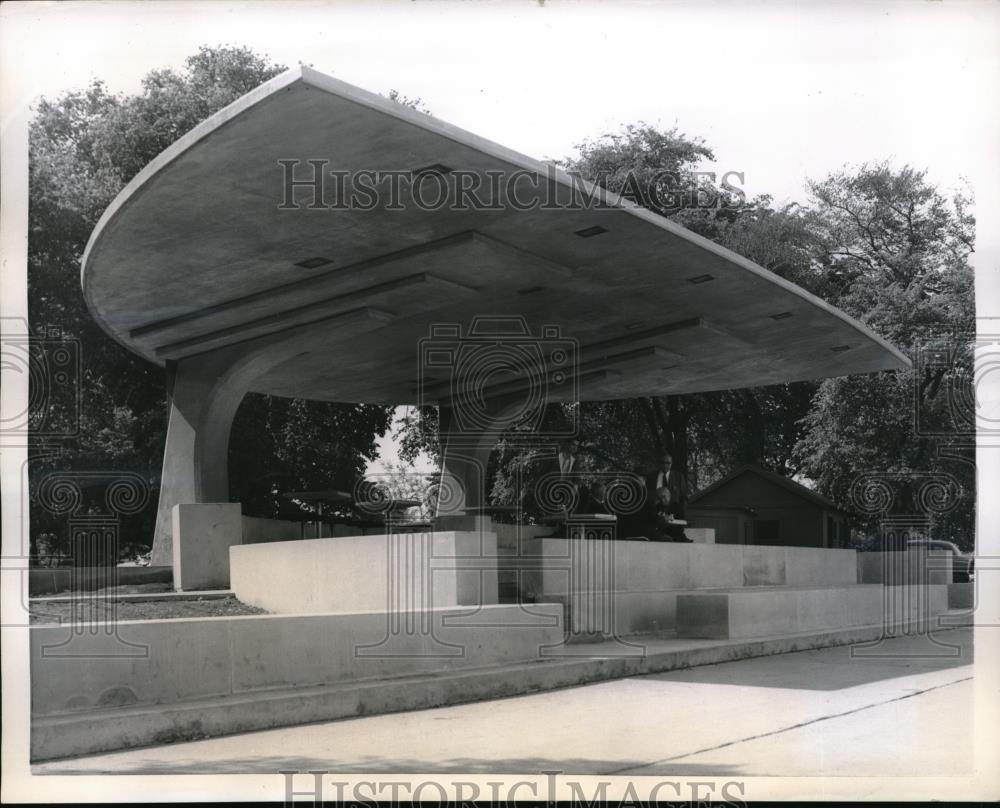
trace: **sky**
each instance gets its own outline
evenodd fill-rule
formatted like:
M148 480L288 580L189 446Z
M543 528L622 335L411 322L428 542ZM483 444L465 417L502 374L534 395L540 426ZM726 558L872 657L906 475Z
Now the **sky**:
M539 159L566 157L582 139L597 137L626 123L644 121L703 137L716 154L713 170L743 172L747 195L770 193L779 203L804 199L805 178L820 178L844 165L884 159L928 169L930 179L947 189L967 179L976 193L981 224L976 259L980 314L1000 315L998 227L983 227L1000 208L1000 113L1000 4L986 0L969 2L913 0L850 2L411 2L141 2L7 3L0 7L0 60L5 117L99 77L114 91L135 92L142 76L153 68L177 67L201 45L243 44L287 66L301 62L371 91L419 97L435 116ZM385 441L385 454L394 456L391 439Z
M639 119L703 136L716 152L718 169L744 171L749 193L770 192L779 200L801 198L805 176L819 177L845 163L889 157L926 168L945 185L976 174L994 155L1000 129L995 101L998 92L1000 26L994 2L931 2L911 0L824 3L700 2L491 2L214 2L199 2L17 3L9 16L21 18L30 36L6 39L4 61L17 64L16 93L22 99L55 94L100 77L112 90L135 91L143 74L156 67L177 66L201 44L245 44L287 66L302 62L370 90L420 96L436 116L537 158L566 156L580 142Z

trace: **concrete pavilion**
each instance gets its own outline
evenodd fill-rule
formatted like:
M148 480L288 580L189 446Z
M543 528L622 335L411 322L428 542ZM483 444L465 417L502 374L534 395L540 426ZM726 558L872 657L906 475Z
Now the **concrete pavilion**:
M888 553L866 565L853 549L715 543L710 528L691 544L622 539L608 514L573 515L566 537L543 536L552 528L494 523L483 510L485 466L499 430L529 420L545 401L596 400L741 387L908 367L907 357L843 313L748 261L651 213L602 195L550 167L410 109L301 67L263 85L190 132L148 165L109 207L92 236L82 263L83 290L94 317L121 344L166 368L172 397L153 564L171 565L175 590L229 587L241 602L264 609L264 614L136 621L31 626L32 760L490 698L847 642L876 647L895 630L928 639L932 621L954 607L951 569L913 568L913 553ZM439 404L444 448L443 493L433 529L279 541L276 522L252 538L242 531L240 505L228 502L227 447L232 419L244 394L252 392L330 401ZM330 207L329 171L346 172L363 191L365 171L412 172L427 185L507 178L486 208L413 204L409 192L360 195L357 206ZM568 205L596 193L599 205Z
M170 563L170 513L174 504L228 501L227 448L231 421L246 392L340 402L440 404L446 426L454 403L455 382L436 373L421 377L420 347L438 324L468 325L478 315L522 318L534 339L558 338L576 345L568 374L545 376L551 368L481 366L471 384L477 405L500 426L510 421L512 384L549 400L599 400L744 387L909 367L909 359L863 325L791 283L651 212L602 193L546 165L437 119L301 66L283 73L220 111L169 147L134 178L102 216L82 261L82 289L93 316L120 344L166 368L172 403L164 461L153 563ZM398 210L386 191L369 210L339 208L333 171L416 171L432 204L440 182L469 171L482 178L480 197L490 198L490 173L506 178L486 209L417 206L405 192ZM495 433L485 426L480 440L463 425L464 449L447 447L444 467L465 483L466 504L481 503L482 493L469 468L489 454ZM600 204L570 206L593 192Z

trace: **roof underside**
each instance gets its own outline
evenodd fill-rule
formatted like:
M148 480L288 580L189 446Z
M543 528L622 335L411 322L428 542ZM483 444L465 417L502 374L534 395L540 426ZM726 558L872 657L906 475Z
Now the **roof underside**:
M313 188L295 188L299 210L283 209L285 160L298 160L296 178L311 176L310 160L323 160L327 171L411 171L434 165L482 176L481 198L491 196L488 172L550 172L548 167L449 125L305 68L297 68L262 86L192 131L150 164L120 195L99 222L83 259L83 291L96 320L126 346L159 364L238 344L262 345L295 327L311 324L309 342L298 355L263 374L252 386L256 392L323 400L401 404L415 402L421 352L437 324L457 324L466 331L475 316L521 317L534 338L568 340L581 364L574 384L550 390L552 398L605 399L734 388L906 367L906 357L844 314L755 265L645 210L612 204L590 209L517 209L501 194L489 210L419 209L404 190L402 209L390 210L387 196L372 209L309 209ZM568 178L560 174L553 186L523 175L517 186L521 204L554 190L562 202L572 196ZM326 178L327 202L337 197L334 179ZM424 187L432 202L438 181L431 178ZM542 337L548 325L557 326L558 336ZM434 399L432 382L422 400ZM311 258L328 262L309 269Z

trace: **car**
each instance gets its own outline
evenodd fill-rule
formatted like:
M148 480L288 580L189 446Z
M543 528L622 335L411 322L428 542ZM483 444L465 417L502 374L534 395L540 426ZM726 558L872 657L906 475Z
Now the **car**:
M974 577L974 555L963 553L957 545L950 541L929 539L912 539L907 542L907 549L924 549L930 552L943 552L952 555L952 580L956 583L969 583Z

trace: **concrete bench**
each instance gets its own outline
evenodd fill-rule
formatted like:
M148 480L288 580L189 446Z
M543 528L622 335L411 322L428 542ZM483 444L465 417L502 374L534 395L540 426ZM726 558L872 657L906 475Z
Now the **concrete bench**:
M921 587L884 587L879 584L858 584L846 586L807 587L760 587L678 594L676 601L676 631L679 638L740 639L801 633L932 618L948 610L948 586L936 585Z

